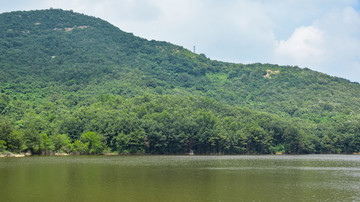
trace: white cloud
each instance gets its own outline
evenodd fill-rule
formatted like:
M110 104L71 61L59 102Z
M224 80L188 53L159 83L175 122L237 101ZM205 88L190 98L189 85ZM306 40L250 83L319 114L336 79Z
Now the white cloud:
M292 35L286 40L279 41L278 46L274 51L274 61L277 63L303 66L335 76L347 78L353 81L360 81L360 14L350 6L342 9L335 9L325 15L321 18L315 20L311 26L304 27L304 26L295 29Z
M324 32L321 30L313 26L306 27L302 26L302 27L296 29L288 40L281 40L278 45L278 46L275 50L275 56L278 61L294 63L299 65L308 63L321 62L324 58L325 51L324 42Z

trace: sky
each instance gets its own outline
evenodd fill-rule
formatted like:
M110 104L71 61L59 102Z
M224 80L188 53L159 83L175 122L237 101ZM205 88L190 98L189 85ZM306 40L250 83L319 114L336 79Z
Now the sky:
M360 0L10 0L1 0L0 13L14 11L59 8L98 17L109 22L122 30L150 40L166 41L191 50L196 46L196 53L202 53L211 59L245 64L257 62L304 67L334 76L345 78L351 81L360 83Z

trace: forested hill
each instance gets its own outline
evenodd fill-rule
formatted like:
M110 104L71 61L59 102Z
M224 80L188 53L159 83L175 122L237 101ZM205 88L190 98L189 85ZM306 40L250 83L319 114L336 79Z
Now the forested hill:
M79 153L98 153L109 152L130 153L179 154L193 151L197 153L220 153L235 154L284 152L289 153L352 153L360 151L360 84L306 69L296 67L267 64L236 64L210 60L203 54L195 54L185 48L165 42L150 41L122 31L116 27L100 19L68 11L52 9L36 11L0 13L0 152L5 150L16 152L29 151L36 153L53 151Z

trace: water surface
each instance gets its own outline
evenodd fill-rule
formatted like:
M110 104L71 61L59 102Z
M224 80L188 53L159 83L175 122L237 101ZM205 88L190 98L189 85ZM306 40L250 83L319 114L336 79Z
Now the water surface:
M291 156L286 155L282 156L80 156L48 157L0 158L0 201L170 201L174 202L179 201L360 201L360 156L350 155L311 155Z

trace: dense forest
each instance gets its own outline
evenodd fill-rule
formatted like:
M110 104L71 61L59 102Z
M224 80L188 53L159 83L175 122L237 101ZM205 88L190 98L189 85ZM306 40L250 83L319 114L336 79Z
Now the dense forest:
M196 54L182 47L165 42L147 40L122 31L118 28L100 19L68 11L51 9L47 10L4 13L0 16L0 153L5 152L43 154L58 152L81 154L99 154L112 152L125 154L132 153L145 154L184 154L192 151L196 154L262 154L285 153L297 154L310 153L360 153L360 85L341 78L333 77L305 68L267 64L236 64L211 60L203 54Z

